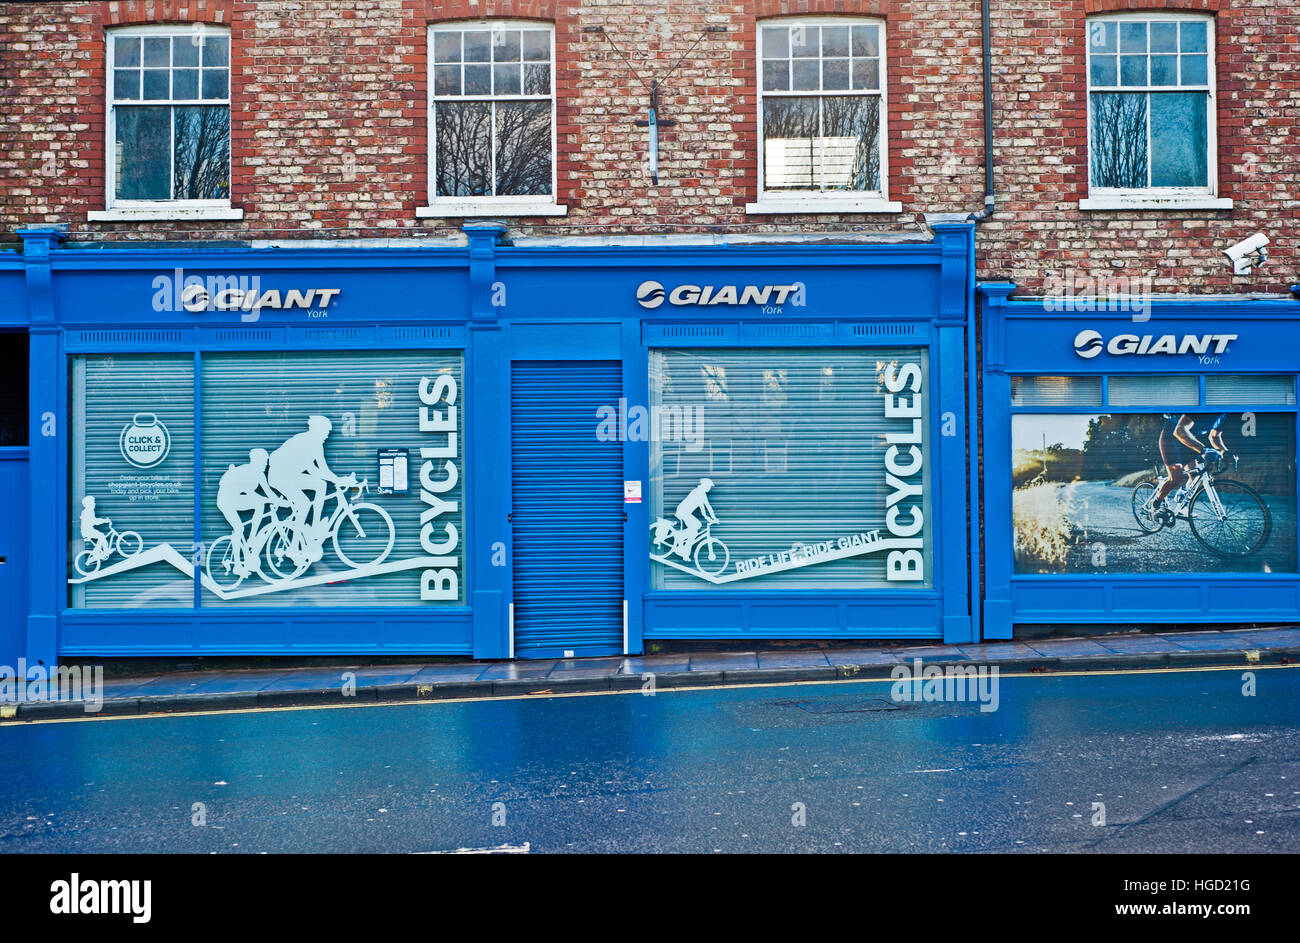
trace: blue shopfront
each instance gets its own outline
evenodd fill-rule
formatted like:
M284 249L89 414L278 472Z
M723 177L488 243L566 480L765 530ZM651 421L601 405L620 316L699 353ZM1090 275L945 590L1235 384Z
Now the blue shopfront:
M986 284L979 287L983 304L983 634L988 639L1066 625L1132 625L1294 622L1300 614L1300 577L1297 573L1297 386L1300 303L1288 297L1125 298L1014 297L1011 284Z
M500 225L467 226L462 240L436 245L325 249L71 244L56 230L25 230L23 251L0 258L0 325L15 422L0 446L0 473L15 514L0 529L4 661L171 655L446 655L499 658L638 653L657 640L886 639L975 640L979 631L971 616L970 427L972 227L940 224L930 242L632 245L513 244Z

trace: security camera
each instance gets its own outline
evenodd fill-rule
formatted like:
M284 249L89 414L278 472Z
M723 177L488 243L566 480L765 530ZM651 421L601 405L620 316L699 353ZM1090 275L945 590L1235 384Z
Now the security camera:
M1260 266L1266 261L1267 257L1265 246L1269 244L1269 240L1265 234L1257 233L1223 251L1232 262L1234 269L1234 274L1241 275L1248 274L1251 270Z

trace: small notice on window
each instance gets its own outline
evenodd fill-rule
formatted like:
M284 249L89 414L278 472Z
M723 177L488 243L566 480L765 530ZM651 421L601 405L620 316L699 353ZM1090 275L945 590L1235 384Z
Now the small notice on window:
M625 503L642 503L642 481L638 480L624 481L624 499Z
M408 449L380 449L378 453L378 493L386 494L407 492L409 488L408 479Z

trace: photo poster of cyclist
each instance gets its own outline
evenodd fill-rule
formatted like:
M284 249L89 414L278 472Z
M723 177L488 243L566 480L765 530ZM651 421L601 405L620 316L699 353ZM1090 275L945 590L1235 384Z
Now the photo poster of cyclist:
M1017 414L1012 419L1012 511L1015 572L1022 574L1169 573L1296 573L1296 511L1295 414L1212 410L1165 413Z

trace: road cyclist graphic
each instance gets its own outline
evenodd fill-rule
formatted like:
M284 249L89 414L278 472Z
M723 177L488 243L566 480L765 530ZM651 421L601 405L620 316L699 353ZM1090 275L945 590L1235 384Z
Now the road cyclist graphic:
M1132 496L1133 513L1141 529L1148 533L1174 527L1178 519L1186 520L1197 540L1212 552L1225 557L1243 557L1257 552L1267 541L1271 531L1271 515L1267 504L1255 490L1241 482L1216 476L1218 461L1207 462L1200 457L1186 463L1187 481L1178 491L1168 497L1162 506L1156 507L1155 498L1161 483L1143 481L1135 486ZM1231 457L1233 467L1237 468L1238 460L1235 455Z
M661 517L651 525L652 544L665 556L676 555L707 576L719 576L726 570L730 560L730 553L725 543L710 534L711 526L720 523L706 495L713 487L712 479L704 478L678 505L674 513L676 522Z
M368 479L357 480L355 475L338 476L327 467L322 447L332 428L326 416L311 416L307 431L294 435L271 454L259 448L250 451L248 464L230 465L219 483L217 505L233 532L216 539L206 553L207 576L222 590L232 590L253 574L270 583L294 580L323 557L327 540L337 558L350 569L379 565L387 558L395 543L395 528L388 511L372 503L357 501L369 491ZM333 501L333 509L326 515L326 504Z

